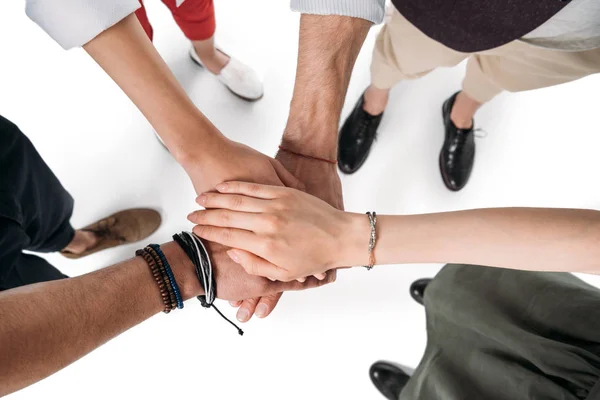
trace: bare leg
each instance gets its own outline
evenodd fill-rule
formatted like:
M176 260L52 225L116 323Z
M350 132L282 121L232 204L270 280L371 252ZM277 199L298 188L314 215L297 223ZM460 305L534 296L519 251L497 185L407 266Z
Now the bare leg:
M380 89L370 85L366 90L364 96L364 100L363 109L369 114L374 116L383 113L387 105L389 98L389 89Z
M476 112L482 105L482 104L471 98L462 91L457 95L450 117L455 126L460 129L470 129L473 125L473 119Z
M98 238L93 232L84 231L80 230L76 230L72 241L62 250L74 254L80 254L91 248L97 244Z
M230 57L218 50L216 48L214 44L214 36L206 40L192 42L195 50L205 67L212 73L218 75L229 61Z

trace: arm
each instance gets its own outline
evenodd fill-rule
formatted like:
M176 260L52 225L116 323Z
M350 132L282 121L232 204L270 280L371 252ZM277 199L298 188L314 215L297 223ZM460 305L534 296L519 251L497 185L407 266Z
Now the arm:
M297 186L297 180L277 161L245 146L227 139L194 105L149 40L133 13L139 6L138 0L27 0L27 14L64 47L82 46L131 99L154 127L170 151L186 171L198 193L212 188L218 183L228 179L239 179L279 185Z
M379 236L376 251L378 264L405 263L459 263L538 271L558 271L600 273L600 212L593 210L573 209L513 208L496 208L418 215L378 217ZM354 262L365 259L365 254L360 255L355 251ZM358 225L365 217L360 215L352 217Z
M82 46L86 51L121 88L136 105L160 135L166 145L177 160L184 165L193 160L199 151L212 147L225 138L195 106L147 37L135 15L132 13Z
M292 149L325 158L335 159L337 155L337 133L340 116L353 67L361 47L372 23L364 19L333 15L314 15L302 14L300 28L299 49L295 84L287 126L282 141L284 146L288 146Z
M498 208L406 216L378 216L375 253L377 264L428 263L459 263L538 271L555 271L600 273L600 211L573 209ZM236 248L237 260L248 272L285 280L325 271L338 265L368 265L369 221L365 214L344 213L305 193L289 189L234 182L218 187L219 192L202 195L200 201L208 210L195 212L190 218L192 222L200 224L194 231L200 236ZM251 209L255 214L238 213ZM241 200L234 196L243 195Z
M46 377L65 367L111 339L161 311L163 307L161 295L144 259L137 257L116 265L74 278L36 284L0 292L0 376L0 397L25 387ZM297 282L284 285L248 276L225 255L225 249L215 244L208 244L215 267L218 298L233 300L291 290L319 286L336 278L332 274L326 281L320 282L313 278L302 284ZM177 244L170 242L161 247L172 268L184 299L195 297L203 292L196 277L193 265Z
M362 1L363 5L359 7L357 2L346 2L355 6L356 10L346 9L341 1L329 1L330 7L322 8L328 2L324 1L318 2L299 0L292 3L301 11L308 13L301 16L299 46L296 79L288 122L282 140L282 147L300 153L333 160L337 160L337 146L338 126L342 107L355 61L372 22L364 18L371 17L380 9L383 16L383 6L376 1ZM308 192L321 198L338 208L343 208L341 183L335 165L299 157L281 150L276 158L301 181L305 184ZM354 14L363 18L351 17L351 11L369 10L369 5L374 6L375 11ZM314 15L331 13L336 10L343 11L347 15ZM315 7L313 3L317 3L321 7Z

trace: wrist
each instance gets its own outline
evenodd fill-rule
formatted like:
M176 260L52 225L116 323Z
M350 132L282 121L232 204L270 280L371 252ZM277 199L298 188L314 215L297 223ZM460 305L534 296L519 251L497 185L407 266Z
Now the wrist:
M171 242L161 245L161 249L163 252L172 269L176 281L180 289L182 297L184 301L191 298L204 294L204 290L200 284L196 274L194 265L178 244L174 242Z
M296 152L300 152L327 159L337 159L337 120L332 123L327 121L319 122L319 117L308 121L290 116L289 120L281 140L281 145L285 148Z
M204 159L220 146L223 141L227 140L225 136L208 120L203 115L198 112L197 115L188 113L176 118L171 118L163 124L155 127L161 138L175 159L186 169Z
M331 160L337 159L337 127L332 129L326 129L309 125L301 125L299 124L292 127L287 127L281 139L281 146L285 149L300 153Z
M368 265L369 259L368 248L371 230L368 218L365 214L351 213L346 212L344 226L341 237L342 242L340 255L342 259L340 264L346 266L361 266Z

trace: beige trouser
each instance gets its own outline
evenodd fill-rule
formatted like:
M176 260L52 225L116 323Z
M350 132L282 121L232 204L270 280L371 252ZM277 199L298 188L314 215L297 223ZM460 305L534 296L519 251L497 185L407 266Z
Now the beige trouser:
M394 10L390 19L382 29L376 41L371 68L372 85L381 89L389 89L400 81L422 77L438 67L451 67L468 58L466 73L462 87L464 92L478 102L485 103L504 90L515 92L547 87L572 81L600 71L600 49L577 52L568 52L545 49L533 46L521 41L514 41L497 48L476 53L463 53L455 51L426 36L402 16L398 11Z

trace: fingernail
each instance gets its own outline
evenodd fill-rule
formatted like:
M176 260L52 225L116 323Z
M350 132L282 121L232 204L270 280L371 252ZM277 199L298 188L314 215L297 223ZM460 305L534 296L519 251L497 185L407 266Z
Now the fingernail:
M276 279L271 277L268 277L268 279L274 282L276 281Z
M239 263L240 261L238 253L234 250L228 250L227 253L228 255L234 262Z
M226 183L221 183L216 186L216 189L219 191L226 191L228 187L228 184Z
M202 194L198 196L196 200L198 204L205 204L206 202L207 196L204 194Z
M257 307L255 313L257 316L258 317L262 318L266 316L268 309L266 305L261 303Z
M247 309L243 308L240 308L236 316L239 322L245 322L249 319L250 315L249 311Z

